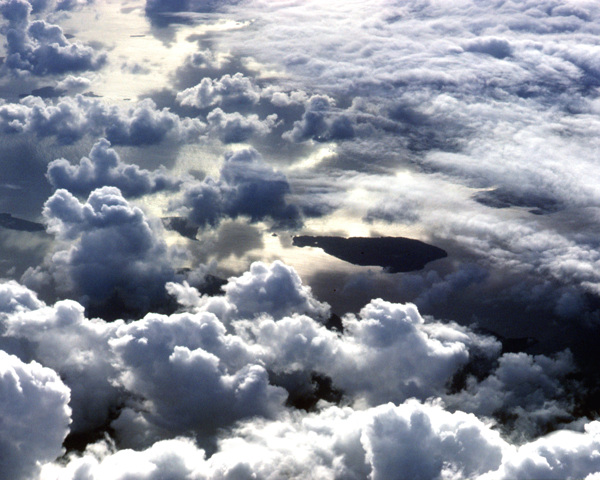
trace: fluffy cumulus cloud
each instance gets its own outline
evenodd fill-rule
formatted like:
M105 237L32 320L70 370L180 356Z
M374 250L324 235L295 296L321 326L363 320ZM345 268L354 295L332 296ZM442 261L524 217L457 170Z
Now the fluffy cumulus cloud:
M491 356L498 353L499 345L490 339L459 328L445 328L441 325L425 323L414 305L391 304L376 299L362 310L359 317L347 316L341 320L345 330L342 336L305 316L294 316L275 321L270 318L260 318L254 322L239 321L235 324L239 334L255 340L263 348L266 363L276 372L287 374L305 370L317 372L331 378L334 386L352 398L361 400L373 405L390 401L401 402L411 397L425 399L433 395L442 395L450 381L469 360L470 351L485 351Z
M112 425L118 430L122 429L127 436L136 428L129 425L135 417L133 410L138 411L144 420L168 436L184 434L198 435L203 438L241 418L255 416L269 417L278 411L287 396L285 390L269 384L267 372L263 366L254 363L238 339L226 337L223 326L210 312L193 316L175 316L170 318L151 316L121 329L111 344L123 368L122 383L127 390L144 401L138 405L132 403L122 416Z
M102 66L107 56L103 53L98 53L91 47L69 42L59 26L50 24L42 20L31 21L30 16L32 9L32 4L24 0L5 0L0 5L0 12L7 23L4 27L6 38L6 49L7 55L3 66L18 72L30 72L35 75L59 74L63 73L98 69Z
M178 188L179 183L166 173L164 169L154 172L141 169L135 164L129 165L125 164L114 149L110 148L110 143L105 139L101 139L92 147L89 157L83 157L77 165L72 165L67 159L58 159L49 163L47 174L48 179L55 188L65 189L76 195L88 195L91 191L104 186L113 186L118 188L125 197L135 197L164 190L174 190Z
M492 374L479 383L474 377L470 378L465 389L457 394L446 397L446 401L458 409L490 417L502 419L508 431L518 432L519 436L534 437L552 428L556 423L573 421L573 398L564 390L568 383L567 376L575 371L571 352L565 351L552 358L542 355L532 356L521 353L507 353L498 359L498 366Z
M1 243L24 255L18 262L4 254L0 287L0 478L36 480L306 478L341 479L596 479L600 470L597 355L600 282L598 131L600 71L600 7L589 0L529 0L518 2L251 0L147 0L143 9L80 1L0 0L0 31L5 35L0 82L0 154L11 161L0 171ZM301 231L307 235L418 237L447 251L448 256L417 271L399 274L345 263L322 252L293 246L290 237ZM29 167L33 163L48 193L33 206ZM10 229L43 221L48 234ZM164 222L189 238L170 234L151 213L173 216Z
M332 99L326 96L317 95L310 98L306 103L306 108L301 120L294 123L293 129L285 134L284 137L297 142L308 140L323 141L327 141L349 139L354 137L354 129L350 117L334 110Z
M34 293L12 281L2 285L3 329L1 348L14 348L11 338L21 340L17 355L40 362L29 364L58 382L62 416L47 408L51 419L63 426L51 452L31 449L30 468L57 457L70 420L69 397L75 434L109 431L116 442L91 444L80 454L73 453L59 463L45 463L39 479L96 478L109 474L110 478L153 478L177 475L192 478L267 478L275 473L288 478L341 478L524 478L539 474L549 478L582 477L598 468L592 456L597 440L595 423L590 423L584 432L559 432L516 447L504 440L489 418L498 404L540 411L539 402L552 402L561 378L573 369L568 353L552 358L500 353L500 342L460 326L423 318L414 306L374 300L357 315L347 315L342 319L343 331L329 330L322 321L329 308L315 300L293 270L278 262L271 265L255 264L247 274L228 280L223 296L205 297L187 285L169 284L168 288L187 311L168 315L150 314L139 320L110 322L85 318L83 307L70 299L46 306ZM295 408L293 399L311 389L315 373L332 381L330 387L342 393L335 399L313 389L315 400L310 412ZM451 382L477 355L482 366L489 359L482 379L471 378L459 394L446 395ZM23 369L22 361L3 353L13 364ZM444 406L453 400L458 404L454 409ZM280 297L284 310L272 301ZM480 415L462 412L461 406ZM109 187L102 194L116 194Z
M224 143L238 143L243 142L255 135L266 135L277 125L277 114L268 115L264 120L260 120L257 114L253 114L246 116L242 115L238 112L230 113L225 113L221 108L216 108L207 115L207 122L212 133L216 135Z
M389 404L355 413L348 409L330 408L319 414L297 416L274 422L246 422L234 431L235 435L220 441L220 450L207 459L205 452L189 441L181 439L158 442L143 451L124 450L113 453L107 445L98 445L81 457L72 457L67 465L46 465L41 476L43 480L71 480L84 474L91 479L109 478L124 479L133 475L141 479L171 477L199 479L271 478L276 477L300 479L307 478L391 479L412 478L467 479L592 478L599 467L595 451L598 447L597 422L588 424L584 433L566 431L546 437L516 449L505 442L485 424L472 415L446 412L439 406L411 401L398 406Z
M313 296L310 288L304 284L295 270L279 261L269 265L259 262L252 263L249 271L238 277L231 277L222 288L224 296L204 297L199 294L198 290L186 284L168 283L167 290L174 296L181 305L194 311L210 311L218 314L223 321L251 318L265 314L277 320L296 314L304 314L325 322L330 317L330 307L325 303L319 301Z
M77 434L92 431L105 425L114 409L118 406L121 399L121 388L114 382L117 373L107 341L114 335L121 322L107 323L100 320L88 320L84 315L84 308L76 302L69 300L61 301L51 306L37 300L36 304L27 304L4 317L4 334L0 341L1 348L11 351L22 358L32 358L55 371L70 389L70 406L72 411L70 431ZM35 295L30 290L28 295Z
M43 212L48 230L58 240L58 248L47 257L46 264L26 272L25 281L31 285L45 286L49 284L62 294L74 295L88 305L105 308L144 309L159 305L164 298L164 283L173 277L166 245L159 235L160 223L149 221L141 209L130 204L116 187L102 187L91 192L85 203L81 203L72 193L63 189L58 190L46 201Z
M286 196L290 193L290 186L285 176L267 165L255 149L245 149L226 154L218 181L209 177L202 182L189 185L184 194L181 204L188 212L189 219L196 224L201 226L217 224L221 219L228 217L248 216L251 221L272 220L277 227L295 227L301 223L300 212L296 206L287 202Z
M399 406L386 405L361 412L353 412L349 409L331 408L318 415L294 416L267 424L259 421L245 423L235 431L235 436L222 440L218 452L206 459L203 452L187 441L179 440L161 442L142 452L124 451L106 455L99 460L90 455L76 459L64 467L51 467L44 471L43 479L71 479L85 471L92 480L110 472L120 475L112 478L125 478L129 475L137 475L141 478L156 478L176 474L182 477L198 479L271 478L347 478L351 479L414 478L477 478L479 474L496 469L501 463L504 445L501 439L473 416L444 412L440 407L410 402Z
M260 99L260 89L253 83L251 79L238 72L233 75L227 74L218 79L204 78L200 83L193 87L183 90L177 94L177 101L182 105L195 107L199 109L222 105L227 107L236 106L242 106L248 104L256 104Z
M103 136L113 144L142 146L157 144L165 140L188 142L196 141L205 129L205 125L197 119L182 118L166 109L158 109L152 100L146 99L129 106L108 105L100 100L78 95L74 97L63 97L54 102L44 100L39 97L30 96L23 99L18 103L5 103L0 106L0 129L5 133L32 133L42 137L55 137L61 144L72 144L86 135Z
M0 462L2 478L27 479L36 477L41 463L52 461L62 453L62 443L69 430L70 414L68 403L70 394L69 390L54 371L35 362L27 364L15 357L0 350L0 412L2 420L0 424Z

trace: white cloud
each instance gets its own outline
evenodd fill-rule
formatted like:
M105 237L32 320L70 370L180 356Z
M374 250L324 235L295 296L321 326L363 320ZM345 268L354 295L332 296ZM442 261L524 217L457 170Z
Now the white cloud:
M192 106L201 109L220 105L237 107L250 104L256 104L260 99L260 89L253 83L251 79L245 76L241 73L236 73L233 75L227 74L218 79L204 78L200 83L177 94L177 100L181 105L188 106Z
M142 452L122 451L95 459L89 454L82 459L74 459L66 467L54 466L46 468L42 479L72 479L86 470L91 480L113 472L110 478L122 478L134 474L141 479L174 476L190 478L218 478L223 479L246 478L346 478L351 479L374 478L403 478L406 473L411 478L477 478L480 474L499 468L506 446L499 436L473 416L462 413L451 414L436 406L412 401L398 406L389 404L359 412L332 407L318 414L290 415L272 423L254 419L244 423L234 431L232 436L221 440L218 451L207 460L202 451L184 439L159 442Z
M114 145L134 145L139 146L156 144L166 141L196 142L206 127L197 119L181 118L167 109L157 109L153 100L145 99L127 107L106 104L100 100L87 98L79 94L74 97L64 97L54 102L31 96L24 98L18 103L5 103L0 106L0 128L6 133L32 133L42 137L55 137L61 144L72 144L86 135L104 136Z
M88 432L104 426L108 421L110 413L121 401L121 391L115 383L117 372L107 341L113 336L120 322L106 323L101 320L89 320L84 317L84 308L79 304L70 300L57 302L54 306L38 305L34 308L16 312L6 318L4 336L1 340L18 339L21 343L21 355L31 356L37 361L57 372L71 391L70 400L73 422L70 430L76 433Z
M67 190L59 189L46 201L43 212L50 233L55 234L57 241L56 250L47 256L45 265L27 271L23 277L26 284L42 286L52 285L59 292L76 297L93 309L98 308L105 314L110 315L106 309L122 309L111 313L116 315L142 311L161 305L164 300L164 283L173 278L174 273L167 248L160 234L162 228L158 221L147 218L141 209L130 204L116 187L102 187L91 192L86 202L82 203Z
M41 463L52 461L62 453L62 443L69 430L70 410L67 405L70 393L57 374L52 370L34 362L27 364L23 363L19 359L0 350L0 430L0 461L2 478L20 480L36 478Z
M59 26L50 24L42 20L30 21L30 15L33 5L23 0L4 0L0 5L0 12L8 24L6 31L6 43L7 55L3 66L17 72L30 72L35 75L43 75L99 69L106 62L106 54L97 52L91 47L68 41Z
M223 143L238 143L243 142L255 135L266 135L276 126L277 120L277 114L268 115L263 121L259 119L258 115L254 114L244 116L237 112L231 113L225 113L220 108L216 108L207 115L207 122L209 127L212 131Z
M153 172L141 169L135 164L129 165L125 164L114 149L110 148L110 142L105 139L101 139L92 147L89 157L83 157L77 165L71 165L69 161L65 159L54 160L48 164L47 176L51 184L56 188L65 189L76 195L88 195L91 191L104 186L113 186L118 188L124 196L135 197L164 190L176 190L180 183L170 176L164 168Z

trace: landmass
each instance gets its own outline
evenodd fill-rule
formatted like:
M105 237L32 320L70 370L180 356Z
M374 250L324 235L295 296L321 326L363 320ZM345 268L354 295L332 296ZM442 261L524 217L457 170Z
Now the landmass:
M14 217L8 213L0 213L0 227L13 230L22 231L35 232L40 231L44 231L45 229L44 225L26 220Z
M348 238L329 236L295 236L292 244L299 247L318 247L322 249L328 254L355 265L366 266L380 266L390 273L409 272L423 269L426 264L435 260L447 257L447 252L442 249L417 240L403 237L354 237Z

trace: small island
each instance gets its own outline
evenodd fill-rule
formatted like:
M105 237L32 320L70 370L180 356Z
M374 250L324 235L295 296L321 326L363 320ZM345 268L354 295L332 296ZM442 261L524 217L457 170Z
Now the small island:
M8 213L0 213L0 227L12 230L21 231L33 232L44 231L45 229L44 225L26 220L14 217Z
M415 271L423 269L426 264L432 261L447 257L447 252L442 249L417 240L401 237L354 237L348 238L329 236L295 236L292 244L299 247L317 247L322 249L328 254L355 265L364 266L380 266L390 273L395 273Z

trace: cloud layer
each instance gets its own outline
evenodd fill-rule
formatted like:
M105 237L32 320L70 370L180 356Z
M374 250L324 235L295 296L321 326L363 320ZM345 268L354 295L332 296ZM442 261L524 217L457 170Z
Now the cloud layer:
M0 30L4 35L0 84L0 201L8 219L46 227L46 233L0 229L0 354L0 479L124 479L191 478L456 479L599 478L598 323L600 319L598 148L600 65L598 4L585 0L527 0L522 2L337 0L241 1L149 0L138 4L4 0L0 2ZM369 263L367 251L335 258L318 248L295 247L294 236L408 237L422 240L449 253L420 270L395 274ZM340 259L360 257L355 266Z

